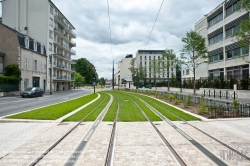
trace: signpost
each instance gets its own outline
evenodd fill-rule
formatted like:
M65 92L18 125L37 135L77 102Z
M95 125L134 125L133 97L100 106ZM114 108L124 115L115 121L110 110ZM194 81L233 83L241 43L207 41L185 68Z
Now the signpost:
M94 75L92 84L94 87L94 92L95 94L95 90L96 80L95 75Z

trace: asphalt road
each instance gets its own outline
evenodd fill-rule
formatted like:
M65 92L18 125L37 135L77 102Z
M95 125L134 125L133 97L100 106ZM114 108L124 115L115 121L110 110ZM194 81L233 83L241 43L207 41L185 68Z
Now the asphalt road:
M75 98L89 94L94 92L89 90L78 89L66 91L60 92L56 92L52 94L54 95L44 94L43 97L29 98L22 98L21 96L15 97L4 97L0 98L0 117L16 113L33 109L61 102Z

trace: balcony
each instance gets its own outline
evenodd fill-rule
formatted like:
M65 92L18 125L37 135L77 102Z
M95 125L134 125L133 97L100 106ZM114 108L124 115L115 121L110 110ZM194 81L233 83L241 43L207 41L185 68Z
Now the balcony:
M77 71L73 68L71 68L71 71L75 72Z
M70 44L74 47L76 47L76 43L72 40L70 40Z
M73 77L71 77L71 81L75 81L75 78Z
M66 81L74 81L75 80L74 77L71 77L66 75L62 76L58 75L54 75L53 79L55 80Z
M71 30L70 31L75 38L76 38L76 34Z
M57 27L54 28L55 32L58 32L61 36L62 37L68 41L69 43L70 41L70 40L68 36L61 30Z
M55 14L54 18L65 28L69 30L68 25L65 23L61 17Z
M76 55L76 52L72 49L71 48L71 53L74 55Z

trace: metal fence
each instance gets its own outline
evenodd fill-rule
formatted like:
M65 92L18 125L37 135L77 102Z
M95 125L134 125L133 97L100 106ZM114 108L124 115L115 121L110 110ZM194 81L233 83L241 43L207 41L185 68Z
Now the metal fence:
M0 92L8 92L19 91L19 83L15 83L17 84L0 84Z
M218 98L207 98L206 95L203 99L204 100L204 104L207 110L205 116L209 118L235 118L246 117L250 117L250 103L239 103L238 105L234 105L233 101L225 101ZM202 100L201 96L196 96L183 94L170 92L166 92L150 90L133 90L127 89L127 90L141 93L154 94L156 93L160 95L164 95L164 94L168 96L172 95L177 99L187 101L189 97L191 102L197 104L197 105L201 104Z

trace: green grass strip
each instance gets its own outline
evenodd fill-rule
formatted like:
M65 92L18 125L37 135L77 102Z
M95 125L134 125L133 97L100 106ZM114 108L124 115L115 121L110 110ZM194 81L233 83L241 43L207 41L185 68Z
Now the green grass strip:
M113 95L114 98L112 103L110 107L103 120L103 121L107 121L112 122L115 120L116 112L118 105L118 97L117 95Z
M132 97L132 95L130 95L137 103L146 114L148 116L151 121L162 121L162 119L153 112L142 102L136 97Z
M155 99L139 94L133 94L139 97L149 104L154 108L157 110L166 117L172 121L177 121L182 119L179 118L185 119L183 120L189 121L196 120L200 120L200 119L196 117L186 113L171 106L167 104L165 104ZM180 117L180 118L177 117L173 115L170 113L168 112L171 112L176 115Z
M88 115L84 121L95 121L99 115L107 105L110 100L111 96L110 98L110 95L107 95L107 96L103 103L100 104L95 111L94 111L89 115Z
M27 119L46 120L55 120L71 112L97 98L98 95L96 94L92 94L90 95L84 96L77 99L72 100L57 104L41 108L18 114L11 116L6 117L6 118L15 119Z
M103 102L106 96L106 94L102 93L98 93L101 95L100 98L93 103L84 108L76 113L67 118L63 120L64 122L67 121L75 121L79 122L81 120L93 110L93 109L97 109L96 106L97 108L99 104Z

